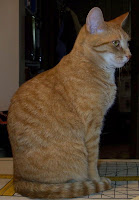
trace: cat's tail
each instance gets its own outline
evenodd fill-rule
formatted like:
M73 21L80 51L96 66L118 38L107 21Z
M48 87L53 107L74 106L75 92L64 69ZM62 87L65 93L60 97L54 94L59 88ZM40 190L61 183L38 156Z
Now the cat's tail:
M110 184L110 180L105 178L102 178L100 182L94 181L96 180L92 181L76 182L72 183L54 184L49 184L33 182L29 182L25 180L16 180L15 178L14 183L15 191L20 194L24 196L26 196L32 198L58 199L65 198L73 198L85 196L95 193L97 193L111 188Z

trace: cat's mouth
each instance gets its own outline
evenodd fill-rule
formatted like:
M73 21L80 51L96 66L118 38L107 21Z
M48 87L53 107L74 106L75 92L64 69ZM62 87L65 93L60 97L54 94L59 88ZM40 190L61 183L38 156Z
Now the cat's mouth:
M122 61L120 61L117 63L123 67L126 63L128 63L131 57L131 55L127 56L125 56Z
M124 66L130 59L128 58L126 58L122 60L117 61L119 60L114 60L112 59L110 60L112 65L117 68L120 68Z
M124 66L129 60L130 58L126 56L122 57L115 57L115 55L111 53L112 54L106 54L105 53L104 58L109 67L114 68L120 68Z

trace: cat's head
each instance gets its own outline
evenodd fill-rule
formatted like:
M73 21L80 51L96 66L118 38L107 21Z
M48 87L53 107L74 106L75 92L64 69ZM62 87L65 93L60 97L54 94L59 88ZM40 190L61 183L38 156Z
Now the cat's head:
M109 67L115 68L119 68L125 65L129 60L131 56L131 52L130 52L128 43L130 39L130 38L126 32L122 29L122 27L125 21L128 16L128 12L120 16L115 19L105 23L102 12L99 8L95 7L96 8L91 9L86 19L86 29L88 37L87 41L91 48L93 52L95 52L101 56L102 58Z

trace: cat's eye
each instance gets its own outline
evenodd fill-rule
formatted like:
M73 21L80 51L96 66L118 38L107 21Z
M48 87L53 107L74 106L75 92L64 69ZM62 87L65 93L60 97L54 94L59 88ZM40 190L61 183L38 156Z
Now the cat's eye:
M119 40L116 40L112 41L112 42L115 47L119 47L120 45L120 41Z

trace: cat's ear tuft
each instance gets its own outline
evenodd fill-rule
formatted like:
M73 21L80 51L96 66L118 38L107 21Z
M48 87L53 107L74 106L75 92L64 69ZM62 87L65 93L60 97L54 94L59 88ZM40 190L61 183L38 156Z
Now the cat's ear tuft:
M86 25L88 32L92 34L99 33L103 32L105 28L106 24L105 24L102 12L100 9L101 8L95 7L91 9L87 16L86 21Z
M113 20L112 21L117 24L121 26L122 27L123 27L127 18L128 18L129 12L126 13L118 17Z

